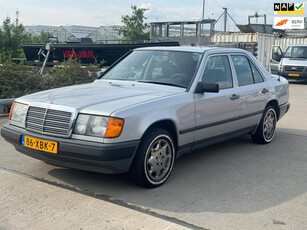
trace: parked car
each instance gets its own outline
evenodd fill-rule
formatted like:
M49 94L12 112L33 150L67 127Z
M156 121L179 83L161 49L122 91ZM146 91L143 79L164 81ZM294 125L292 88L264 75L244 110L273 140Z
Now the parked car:
M270 63L271 73L273 74L277 74L286 78L291 79L301 80L302 79L307 79L307 45L291 45L289 46L288 46L284 54L279 46L273 46L272 51L272 55Z
M262 144L270 143L274 139L277 121L289 110L289 85L285 78L272 76L249 52L239 49L183 47L154 47L136 49L113 66L108 69L93 83L49 90L17 98L12 107L8 123L1 128L1 135L20 152L51 164L66 167L105 173L118 173L129 172L136 183L146 187L158 187L169 178L176 158L208 145L246 134L250 135L254 142Z

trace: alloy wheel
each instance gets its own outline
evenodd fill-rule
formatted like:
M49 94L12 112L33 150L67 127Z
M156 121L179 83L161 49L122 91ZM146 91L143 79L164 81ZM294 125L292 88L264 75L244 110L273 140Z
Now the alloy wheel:
M170 173L172 169L174 161L174 146L171 139L165 135L159 135L152 141L147 150L146 155L145 163L144 165L147 179L154 184L158 184L162 183L166 180Z

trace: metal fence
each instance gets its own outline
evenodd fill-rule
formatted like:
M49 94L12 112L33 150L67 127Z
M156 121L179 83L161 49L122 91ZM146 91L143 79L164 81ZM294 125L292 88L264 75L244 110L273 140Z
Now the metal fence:
M7 99L0 99L0 114L4 114L4 106L11 106L15 99L16 98L11 98Z

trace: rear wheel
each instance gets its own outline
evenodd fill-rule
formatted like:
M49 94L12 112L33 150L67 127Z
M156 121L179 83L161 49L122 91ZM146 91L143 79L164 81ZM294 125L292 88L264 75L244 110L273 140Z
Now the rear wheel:
M175 149L173 141L171 135L165 130L158 128L152 128L142 139L133 163L130 172L132 179L138 184L142 186L150 188L157 187L163 184L168 178L172 170L174 164L175 156Z
M275 135L277 119L276 111L275 111L274 107L270 106L267 106L262 117L259 125L255 134L251 135L252 139L255 143L264 144L270 143L273 139Z

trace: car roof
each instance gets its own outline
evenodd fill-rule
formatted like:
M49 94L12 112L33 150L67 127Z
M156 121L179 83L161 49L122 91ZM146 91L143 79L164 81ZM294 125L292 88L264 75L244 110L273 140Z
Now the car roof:
M244 50L235 48L231 48L213 47L201 47L183 46L172 46L160 47L156 46L158 47L146 47L133 49L137 51L141 50L145 50L162 51L175 51L190 52L203 53L209 50L217 50L220 52L242 52L247 52Z

